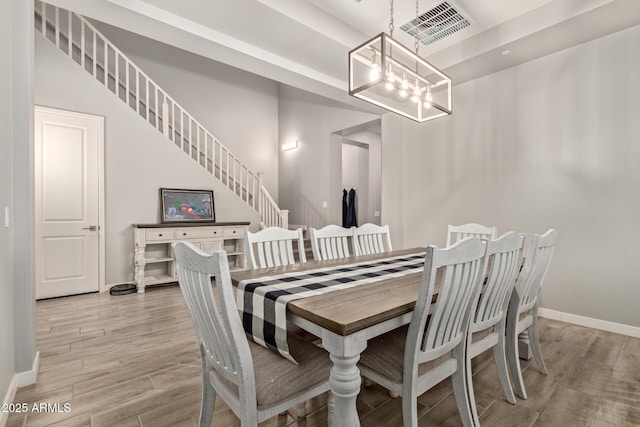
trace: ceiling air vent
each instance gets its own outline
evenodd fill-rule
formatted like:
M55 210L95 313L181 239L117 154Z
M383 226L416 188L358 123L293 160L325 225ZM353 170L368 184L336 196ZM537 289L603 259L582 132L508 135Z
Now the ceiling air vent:
M458 11L449 2L444 2L405 24L401 26L401 29L413 37L418 39L427 45L431 44L471 25L471 22Z

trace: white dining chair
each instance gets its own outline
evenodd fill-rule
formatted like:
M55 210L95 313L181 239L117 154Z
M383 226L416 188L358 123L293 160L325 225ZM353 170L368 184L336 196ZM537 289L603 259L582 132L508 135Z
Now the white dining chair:
M388 225L382 226L368 223L353 229L353 247L355 255L363 255L376 254L390 251L392 250L389 227Z
M486 269L486 241L471 237L449 248L441 249L431 246L427 247L422 282L410 324L370 340L360 358L359 365L361 374L401 396L404 427L417 426L417 397L447 378L452 377L454 393L460 415L465 427L474 425L467 393L466 375L471 371L465 353L470 316L475 311L482 282ZM436 290L437 276L441 273L441 286ZM433 295L437 292L436 302L432 304Z
M537 325L538 317L538 309L542 285L554 253L557 236L557 231L551 229L542 235L532 235L525 255L525 261L510 300L507 318L507 356L517 395L523 399L527 399L519 358L518 335L526 331L530 347L539 372L543 374L547 373L541 350Z
M290 230L277 227L269 227L254 233L247 231L245 245L249 268L251 269L290 265L306 262L306 257L302 229ZM296 261L294 253L294 241L296 244L296 249L298 257Z
M487 248L488 276L482 290L476 311L472 317L469 329L470 344L467 350L469 361L486 351L493 349L493 355L499 379L508 402L515 405L516 401L511 385L507 366L505 345L506 317L509 303L522 263L525 235L509 232L497 239L488 241ZM468 375L468 390L475 425L480 425L475 402L472 375Z
M349 241L353 239L353 228L346 228L336 225L328 225L320 229L310 228L310 236L313 256L316 261L339 259L349 257L350 253L349 247L352 243Z
M475 237L489 239L495 239L497 236L497 226L489 227L474 223L467 223L469 224L457 225L448 224L447 241L446 245L449 246L467 237Z
M212 254L206 254L187 242L172 243L176 266L176 271L180 288L192 317L197 335L202 360L202 400L199 427L210 426L213 417L216 395L220 396L240 419L242 426L256 426L261 422L300 404L329 390L329 374L331 363L327 354L324 350L294 336L289 338L289 349L299 364L295 364L276 353L247 339L235 302L235 295L231 282L226 252L218 251ZM211 282L211 277L215 277L215 288ZM218 296L214 298L214 289Z
M303 236L304 232L302 228L291 230L275 227L269 227L254 233L246 232L246 240L245 245L249 269L253 269L296 264L301 263L306 263L306 253ZM318 342L319 338L296 325L288 321L287 326L287 332L288 336L296 335L295 336L309 342ZM295 257L297 251L298 258ZM296 246L294 251L294 242Z

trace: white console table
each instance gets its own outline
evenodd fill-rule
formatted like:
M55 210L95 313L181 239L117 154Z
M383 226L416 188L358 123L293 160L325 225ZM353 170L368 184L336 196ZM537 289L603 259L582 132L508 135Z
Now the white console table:
M248 229L250 222L227 222L225 223L182 223L160 224L133 224L135 245L134 252L135 268L134 279L139 293L145 293L145 286L176 282L174 261L171 250L171 243L179 241L188 241L205 252L210 253L219 250L226 250L231 270L237 270L246 269L246 262L244 248L245 233Z

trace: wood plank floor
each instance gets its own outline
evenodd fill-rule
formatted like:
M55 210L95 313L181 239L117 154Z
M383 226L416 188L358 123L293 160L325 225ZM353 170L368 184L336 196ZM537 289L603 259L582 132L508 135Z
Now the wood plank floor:
M11 413L7 426L145 426L193 426L197 424L200 401L200 361L192 323L178 288L171 286L148 289L148 293L118 296L91 294L37 302L37 335L41 360L37 384L17 390L15 403L60 403L60 412ZM541 318L540 323L543 351L549 375L542 375L527 362L524 377L530 398L510 406L503 397L490 351L474 360L474 380L477 403L483 426L640 426L640 340ZM384 388L375 385L363 388L358 400L358 409L363 427L401 425L401 399L390 399ZM420 425L456 426L461 424L449 380L445 381L419 398ZM326 395L307 404L309 413L306 419L297 420L295 410L265 422L264 426L293 425L310 427L326 425ZM236 426L240 423L226 405L217 399L213 426ZM63 403L70 404L70 412L64 412Z

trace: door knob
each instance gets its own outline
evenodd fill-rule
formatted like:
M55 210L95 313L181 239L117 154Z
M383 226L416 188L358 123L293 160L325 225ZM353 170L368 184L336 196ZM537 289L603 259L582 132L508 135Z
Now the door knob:
M83 228L81 229L85 230L96 231L98 230L98 226L92 225L91 226Z

